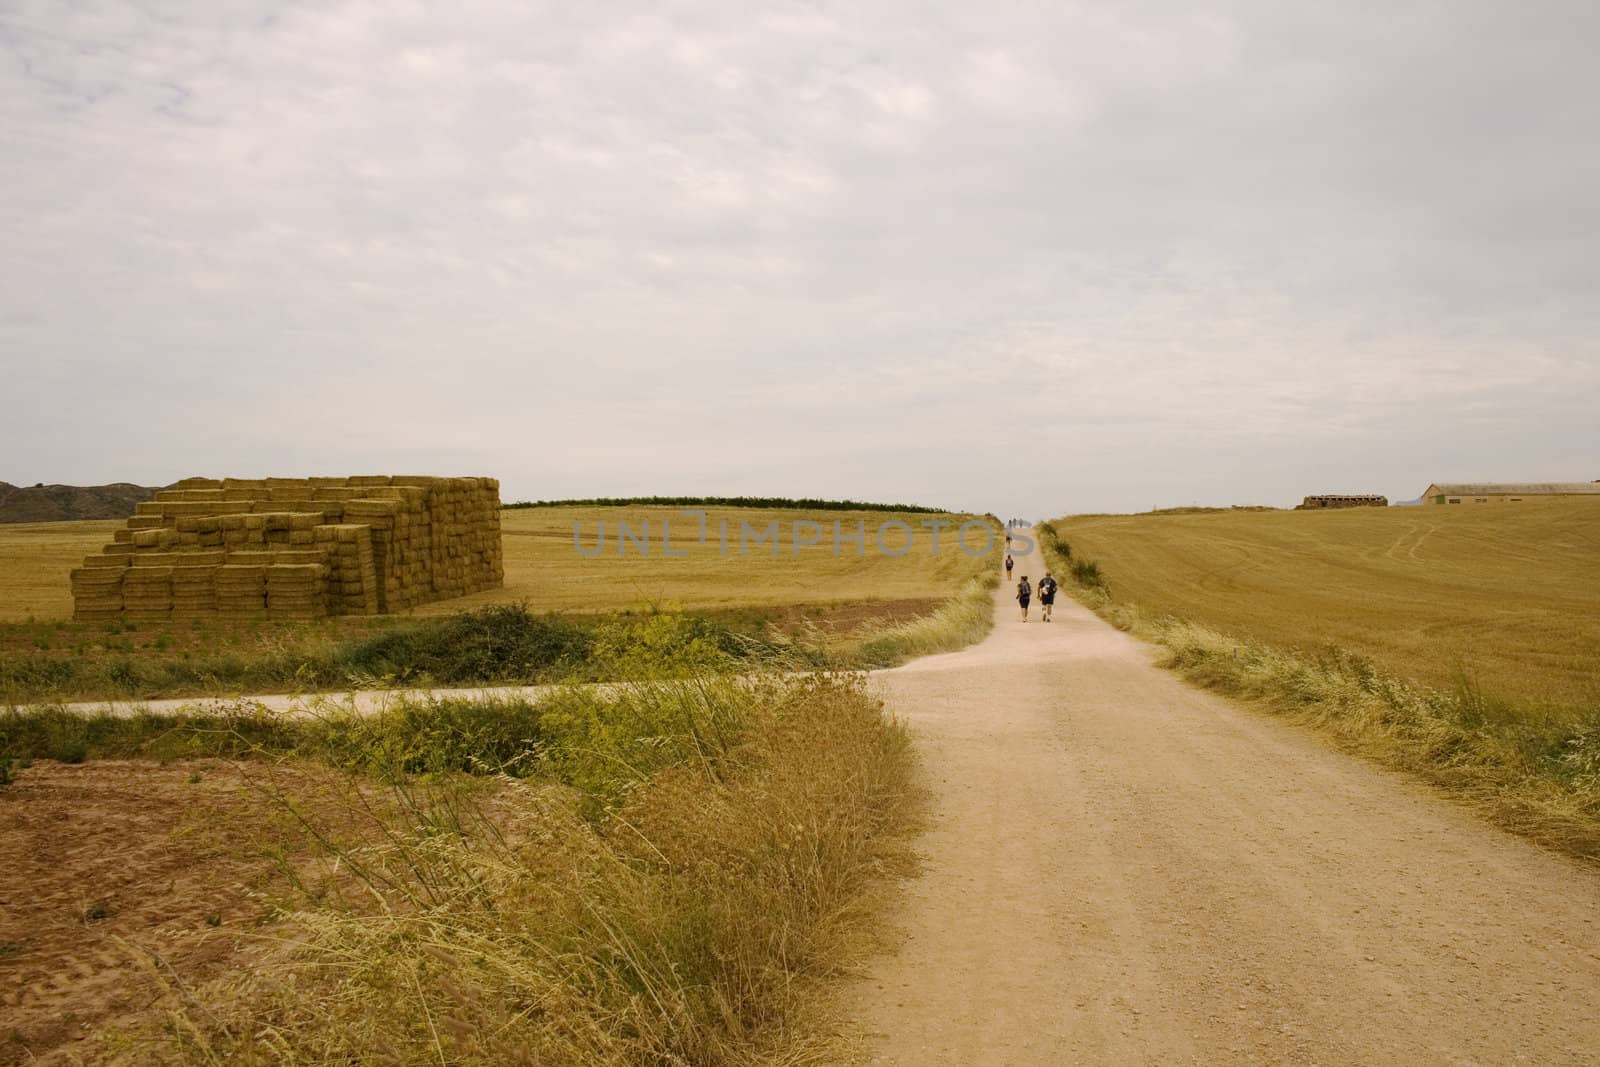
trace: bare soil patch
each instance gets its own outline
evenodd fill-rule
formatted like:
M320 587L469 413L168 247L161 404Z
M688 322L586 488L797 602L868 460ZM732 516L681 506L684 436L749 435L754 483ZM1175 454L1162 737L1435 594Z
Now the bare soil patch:
M147 1062L135 1033L181 999L181 991L240 963L248 932L260 932L272 914L258 893L272 881L276 868L264 842L285 840L271 807L249 783L263 769L204 759L163 765L137 761L102 761L79 766L42 762L20 771L15 782L0 793L0 957L0 1063ZM310 786L330 772L279 768L277 782Z

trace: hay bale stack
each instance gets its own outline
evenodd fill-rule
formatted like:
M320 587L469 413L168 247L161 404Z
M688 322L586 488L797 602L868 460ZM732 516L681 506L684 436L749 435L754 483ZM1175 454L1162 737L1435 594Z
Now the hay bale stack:
M247 614L265 610L292 617L325 612L363 614L391 611L500 585L503 581L498 486L496 479L370 475L341 478L184 479L143 504L105 549L105 555L134 553L143 569L175 567L172 609L182 615L205 613L208 602L221 614ZM88 617L128 609L125 591L107 578L74 578L74 594ZM139 611L159 612L161 599L153 579L139 579ZM322 567L321 577L270 569L279 567ZM79 570L120 570L118 564L87 564ZM277 574L278 595L275 602L266 575Z
M319 563L295 564L272 564L265 568L268 615L274 618L312 618L328 614L326 568Z
M311 545L315 543L314 528L325 523L321 512L292 512L277 510L270 510L246 516L246 528L251 529L256 527L247 520L257 519L262 533L262 543L269 545Z
M263 547L259 549L230 551L226 555L226 562L233 564L256 565L327 563L329 553L319 545L308 548L288 547Z
M189 550L202 549L216 549L224 544L222 519L223 515L185 516L177 518L175 525L178 535L178 543L181 549Z
M346 502L344 512L347 522L363 526L368 530L374 573L373 594L376 598L378 614L410 606L408 602L399 596L399 579L394 572L397 565L394 537L397 515L400 510L400 501L373 499L357 499Z
M215 603L218 614L233 617L246 617L259 614L266 610L266 567L259 565L224 564L217 568L215 574Z
M376 614L380 611L376 568L370 527L362 524L338 524L319 527L316 534L329 556L329 581L330 611L339 614Z
M210 501L224 499L224 489L219 488L171 488L155 492L153 499L157 501Z
M122 589L124 615L132 621L164 621L169 618L173 607L171 566L132 566L125 571Z
M120 618L123 611L122 586L126 571L125 567L99 565L100 559L114 559L118 557L91 557L86 563L93 561L94 565L71 570L70 579L74 600L74 622L105 622Z
M216 612L216 575L221 566L221 559L214 562L196 562L191 565L176 565L171 568L172 618L199 618L213 616ZM195 554L219 556L223 553Z
M135 552L150 551L163 552L178 546L178 535L176 529L163 527L156 529L137 529L133 531L131 542Z

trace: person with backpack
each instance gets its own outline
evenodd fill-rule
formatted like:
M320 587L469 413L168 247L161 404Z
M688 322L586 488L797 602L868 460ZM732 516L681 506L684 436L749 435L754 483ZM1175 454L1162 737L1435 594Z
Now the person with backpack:
M1041 606L1041 613L1042 621L1049 622L1052 616L1054 597L1058 588L1057 582L1048 571L1037 587Z
M1013 558L1008 552L1004 561L1004 566L1007 579L1010 579L1013 568Z
M1032 592L1027 576L1023 575L1018 585L1016 598L1021 608L1022 621L1025 623L1028 619L1029 606Z

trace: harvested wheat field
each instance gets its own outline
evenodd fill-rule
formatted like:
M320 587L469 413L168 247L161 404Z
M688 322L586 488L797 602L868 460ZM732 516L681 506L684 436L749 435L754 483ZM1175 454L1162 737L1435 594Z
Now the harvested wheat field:
M1328 512L1234 512L1067 517L1053 523L1075 559L1097 562L1116 602L1136 605L1148 616L1168 615L1269 644L1313 650L1330 645L1362 653L1391 671L1435 686L1454 687L1464 675L1496 696L1555 704L1600 703L1600 500L1474 507L1363 508Z
M751 606L842 603L953 595L976 570L973 559L956 548L956 526L968 520L990 524L973 516L867 511L809 511L801 509L714 508L706 509L706 541L700 543L698 518L673 507L542 507L504 511L502 517L505 587L422 609L428 612L495 602L525 602L534 610L583 611L644 608L655 605L690 611ZM635 535L649 525L648 557L631 541L621 550L617 523L626 522ZM816 523L818 530L802 529L802 540L815 535L818 543L793 549L796 523ZM941 534L939 555L933 556L933 531L922 524L930 519L949 523ZM897 556L877 550L878 529L895 522L909 527L911 535L892 525L883 529L884 542ZM599 522L607 526L601 554L587 559L577 551L595 552ZM986 541L975 527L968 534L968 545L976 552ZM670 528L672 552L684 558L668 558L663 551L662 532ZM781 543L755 542L774 523ZM864 552L849 539L865 531ZM834 522L839 523L840 547L835 555ZM740 536L747 524L746 543L741 553ZM574 523L580 532L575 546Z
M954 527L969 520L968 545L975 552L995 537L993 520L911 513L725 508L708 515L706 544L698 544L696 520L670 508L509 509L503 512L504 586L398 609L426 574L389 571L390 615L350 611L367 582L345 580L346 524L276 531L290 538L332 531L336 537L311 547L335 555L339 567L299 560L303 545L229 546L228 537L275 533L265 528L200 530L212 516L165 513L172 508L216 507L213 501L156 500L138 530L95 522L0 528L0 613L0 703L277 693L436 684L530 683L593 675L587 651L616 615L688 614L748 650L802 648L810 663L882 665L934 647L956 647L987 627L980 585L991 558L957 550ZM120 568L81 565L112 535L153 535L152 545L114 555L133 564ZM412 566L421 551L397 536L381 555ZM106 601L82 600L74 620L68 575ZM285 554L296 558L229 566L209 558L219 554L238 558ZM624 522L638 538L619 556L617 530ZM595 557L595 535L601 521L608 527L604 551ZM158 543L165 534L181 539L173 552ZM182 565L180 557L207 555L205 564ZM936 553L930 522L944 524ZM841 551L834 553L834 521L840 522ZM278 588L277 571L299 583ZM99 585L102 572L117 582L115 589ZM582 537L574 546L572 522L580 523ZM223 537L221 549L197 541ZM670 556L663 535L672 521Z
M0 525L0 623L19 622L30 619L53 621L70 619L74 608L69 575L89 555L97 553L123 524L120 520L87 520L81 521L12 524Z
M952 596L975 569L972 559L955 549L953 526L942 531L939 556L932 556L933 532L921 523L938 518L956 525L972 517L908 513L726 508L708 510L708 543L698 543L698 520L669 507L552 507L501 511L504 586L413 607L418 614L437 614L494 603L526 603L532 610L593 612L667 606L683 610L762 606L850 604L878 600L891 601ZM94 521L0 525L0 622L65 620L72 616L71 571L110 540L123 523ZM894 557L877 551L875 537L882 523L904 522L912 531L908 552ZM635 535L650 523L647 557L630 540L626 556L618 556L617 522L626 521ZM820 542L793 552L794 523L818 522ZM580 525L579 548L595 551L597 523L606 522L606 539L602 555L586 559L574 545L573 523ZM892 527L884 530L885 543L897 553L905 543L903 531ZM667 558L662 549L662 530L670 521L672 553L685 552L685 558ZM777 522L781 545L753 541ZM866 542L863 554L850 539L864 524ZM741 523L751 526L746 554L740 552ZM718 541L719 527L726 522L729 541L725 556ZM833 522L841 522L841 551L835 557ZM967 543L975 550L983 544L982 535L972 530Z

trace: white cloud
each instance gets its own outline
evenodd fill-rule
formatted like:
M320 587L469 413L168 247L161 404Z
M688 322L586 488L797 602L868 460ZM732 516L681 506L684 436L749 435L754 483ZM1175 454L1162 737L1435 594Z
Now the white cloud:
M165 480L201 470L238 474L400 468L499 474L510 497L690 490L911 498L1023 513L1173 503L1199 485L1214 499L1284 502L1319 488L1370 488L1407 497L1433 476L1589 478L1600 460L1595 172L1600 18L1590 4L1479 2L1377 9L1268 3L936 7L897 3L593 5L330 3L0 3L0 345L10 402L0 435L9 481Z

